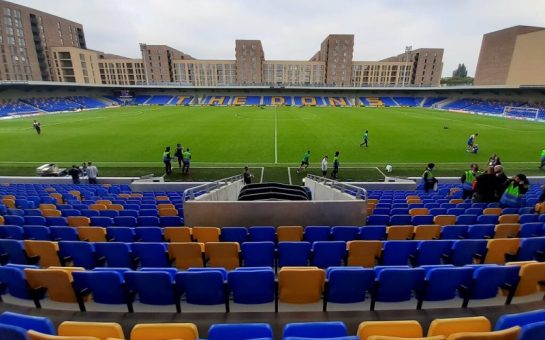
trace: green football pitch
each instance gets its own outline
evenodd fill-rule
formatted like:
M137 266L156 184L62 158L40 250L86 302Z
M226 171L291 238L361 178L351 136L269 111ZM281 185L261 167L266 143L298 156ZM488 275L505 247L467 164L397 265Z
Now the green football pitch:
M417 108L264 107L181 107L141 106L37 116L42 125L42 134L38 136L32 128L33 117L0 121L0 175L34 175L36 166L49 162L65 166L91 160L97 164L102 176L140 176L148 174L163 175L162 153L166 145L175 148L176 142L190 148L192 155L192 170L190 175L181 175L177 168L177 162L173 162L174 172L167 180L197 181L217 179L240 173L244 165L249 165L257 179L266 181L299 182L303 175L295 173L305 151L311 150L309 173L318 174L321 159L325 155L329 156L331 167L334 151L340 151L340 179L350 181L379 180L384 178L384 168L387 163L393 165L393 176L420 176L427 162L437 163L436 175L458 176L474 161L484 166L492 153L499 154L509 174L521 172L531 175L543 173L538 170L539 153L545 146L545 124ZM478 131L479 154L465 152L465 145L469 135ZM364 130L369 130L369 148L360 147Z

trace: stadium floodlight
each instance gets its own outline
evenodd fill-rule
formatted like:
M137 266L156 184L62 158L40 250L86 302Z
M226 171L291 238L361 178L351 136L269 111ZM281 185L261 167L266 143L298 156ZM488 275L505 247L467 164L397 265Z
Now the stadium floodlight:
M505 117L509 117L519 119L534 120L538 120L538 118L540 110L539 108L531 107L519 107L505 106L502 115Z

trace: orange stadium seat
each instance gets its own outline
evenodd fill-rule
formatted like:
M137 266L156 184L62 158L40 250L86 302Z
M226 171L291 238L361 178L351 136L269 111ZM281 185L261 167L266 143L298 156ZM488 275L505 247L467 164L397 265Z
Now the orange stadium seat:
M347 266L361 266L371 268L375 266L377 262L380 257L382 249L382 241L362 240L357 240L353 241L349 241L347 245L348 249L348 253Z
M175 267L181 270L186 270L191 267L204 267L204 244L195 242L172 242L168 244L168 253L169 257L174 263Z
M303 235L304 229L302 226L279 226L276 230L278 243L279 242L297 242L302 240L303 239Z

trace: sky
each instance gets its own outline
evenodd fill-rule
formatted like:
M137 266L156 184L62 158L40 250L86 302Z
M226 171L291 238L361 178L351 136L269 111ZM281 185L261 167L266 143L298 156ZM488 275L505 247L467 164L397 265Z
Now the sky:
M354 61L375 61L402 53L407 45L416 48L445 48L443 75L450 76L459 63L465 63L470 77L474 74L483 34L516 25L545 26L545 0L283 0L11 0L16 3L57 15L83 24L88 48L134 58L141 57L138 43L166 44L199 59L235 59L235 39L258 39L262 41L266 60L308 60L319 48L321 43L328 34L355 34Z

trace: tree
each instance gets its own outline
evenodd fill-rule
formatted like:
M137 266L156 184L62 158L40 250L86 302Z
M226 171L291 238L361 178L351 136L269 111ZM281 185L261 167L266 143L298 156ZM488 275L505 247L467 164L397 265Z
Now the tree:
M452 79L453 78L466 78L467 76L467 69L464 63L458 65L457 69L453 71Z

